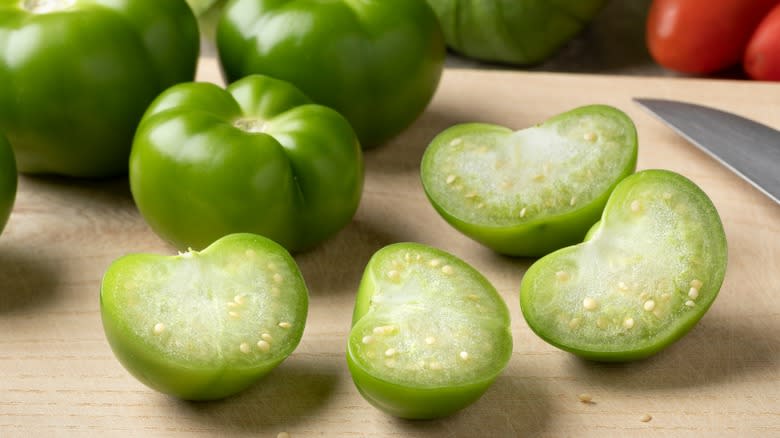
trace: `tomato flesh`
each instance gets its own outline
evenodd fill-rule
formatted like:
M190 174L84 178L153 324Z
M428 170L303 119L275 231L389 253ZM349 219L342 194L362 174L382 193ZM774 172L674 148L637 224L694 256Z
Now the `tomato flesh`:
M553 345L590 359L613 361L637 359L653 354L687 333L704 314L716 298L726 271L727 250L725 234L718 214L708 197L694 183L670 171L650 170L635 174L621 182L610 197L601 222L588 234L589 241L560 250L541 259L529 268L522 281L520 298L523 315L534 332Z
M474 401L484 392L506 365L512 350L508 311L504 302L486 279L464 262L445 252L419 244L404 243L389 246L376 253L367 266L358 296L348 344L348 362L356 385L368 401L391 414L408 418L431 418L450 414Z
M428 197L442 217L464 234L501 253L522 256L538 256L580 241L589 227L596 222L609 194L616 184L635 169L637 154L637 132L630 118L617 109L602 105L593 105L575 109L557 116L538 126L515 132L500 126L484 124L463 124L447 129L435 138L425 153L421 168L423 186Z
M276 366L294 350L302 336L307 310L307 290L296 264L286 251L270 240L252 234L234 234L221 239L202 252L191 251L170 257L147 254L128 255L115 261L108 269L101 287L101 308L104 326L109 343L122 364L141 381L156 390L186 399L218 399L243 390Z

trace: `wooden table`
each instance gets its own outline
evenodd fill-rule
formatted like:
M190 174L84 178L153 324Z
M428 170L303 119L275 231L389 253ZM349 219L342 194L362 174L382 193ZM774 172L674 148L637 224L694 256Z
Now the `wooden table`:
M449 69L427 112L408 130L386 146L366 152L366 183L362 204L352 223L320 247L296 257L311 290L310 314L303 340L294 354L264 380L242 394L220 402L197 403L182 402L147 389L125 371L111 353L101 327L98 296L101 274L112 260L128 252L174 252L151 232L134 207L126 179L92 182L21 176L16 206L0 242L0 436L225 435L275 436L284 430L294 436L430 436L434 437L575 436L649 436L699 434L710 436L780 436L780 207L657 122L629 100L639 95L703 102L746 115L776 127L780 126L780 84L673 79L477 71ZM712 309L685 338L651 359L629 364L602 364L583 361L547 345L530 331L519 312L518 289L523 273L533 260L501 257L452 230L426 201L417 176L420 158L431 137L452 124L469 121L501 123L519 130L576 106L597 102L615 105L634 117L640 136L639 168L668 168L695 180L712 198L723 219L730 246L730 261L725 283ZM380 247L396 241L416 241L440 247L465 259L486 275L505 298L511 311L515 351L505 372L479 402L450 418L424 422L403 421L382 414L363 400L353 386L345 364L344 351L356 287L369 256ZM200 79L218 80L213 60L205 60ZM594 403L580 403L579 393L591 393ZM646 413L653 417L648 423L640 421Z

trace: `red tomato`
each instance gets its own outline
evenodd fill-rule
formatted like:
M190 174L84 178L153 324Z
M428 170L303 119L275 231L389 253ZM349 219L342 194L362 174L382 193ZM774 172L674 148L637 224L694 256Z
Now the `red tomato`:
M780 0L654 0L650 8L647 24L647 43L651 54L658 63L667 68L688 73L711 73L740 62L751 35L760 21Z
M746 51L744 59L744 67L746 72L751 78L759 80L780 81L780 4L778 4L761 22L751 38Z

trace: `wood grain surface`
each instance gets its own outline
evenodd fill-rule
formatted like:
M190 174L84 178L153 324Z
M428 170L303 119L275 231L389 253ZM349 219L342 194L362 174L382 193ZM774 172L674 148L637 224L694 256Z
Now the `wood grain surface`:
M173 253L173 249L151 232L135 209L126 179L87 181L21 176L17 201L6 230L0 238L0 436L225 436L229 435L274 436L287 431L293 437L331 436L444 437L579 436L780 436L780 207L680 138L629 101L637 95L687 100L714 105L780 128L780 84L660 78L641 78L460 70L447 69L437 95L425 114L409 129L388 145L366 152L366 184L361 206L351 225L317 248L296 256L310 289L310 314L302 342L292 356L252 389L222 402L188 403L153 392L131 377L112 355L101 328L98 293L101 275L112 260L129 252ZM686 337L651 359L629 364L604 364L582 361L541 341L528 328L519 312L518 293L521 278L532 260L500 257L454 231L436 214L424 196L418 177L419 161L426 146L437 133L455 123L473 121L500 123L519 130L557 113L592 102L618 106L634 118L640 135L639 168L664 168L680 172L699 184L711 197L723 219L730 247L729 267L721 293L708 314ZM416 241L440 247L465 259L488 277L510 306L515 347L509 366L493 387L475 404L450 418L432 421L403 421L384 415L362 400L352 383L343 357L355 292L368 257L381 246L400 241ZM219 81L212 59L204 62L199 78ZM591 394L593 403L579 402L581 392Z

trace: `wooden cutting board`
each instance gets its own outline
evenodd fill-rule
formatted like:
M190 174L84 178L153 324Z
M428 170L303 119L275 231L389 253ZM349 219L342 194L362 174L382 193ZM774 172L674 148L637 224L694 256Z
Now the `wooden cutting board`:
M574 436L647 436L692 434L743 436L780 435L780 207L677 136L630 101L631 96L673 98L715 105L780 128L780 84L699 80L448 70L430 107L414 125L391 143L366 153L366 185L361 206L351 225L315 250L296 256L310 288L310 313L304 337L294 355L252 389L225 401L206 403L183 402L149 390L129 375L113 357L101 329L98 294L101 275L112 260L129 252L174 253L150 231L134 207L126 179L92 182L21 176L17 203L0 243L0 436L102 435L246 435L274 437L282 431L294 436L431 436L435 437ZM711 196L723 219L731 250L727 277L716 304L690 334L657 356L637 363L608 365L583 361L547 345L530 331L519 312L518 291L521 278L532 260L500 257L454 231L429 207L419 182L418 165L425 147L438 132L455 123L473 121L500 123L519 130L576 106L601 102L619 107L635 119L640 137L639 168L666 168L682 173L696 182ZM368 257L381 246L400 241L417 241L443 248L469 261L493 282L510 307L515 350L507 369L480 401L450 418L420 422L397 420L374 409L356 392L346 368L344 352L356 288ZM205 61L200 79L219 81L213 59ZM591 393L594 403L580 403L579 393Z

